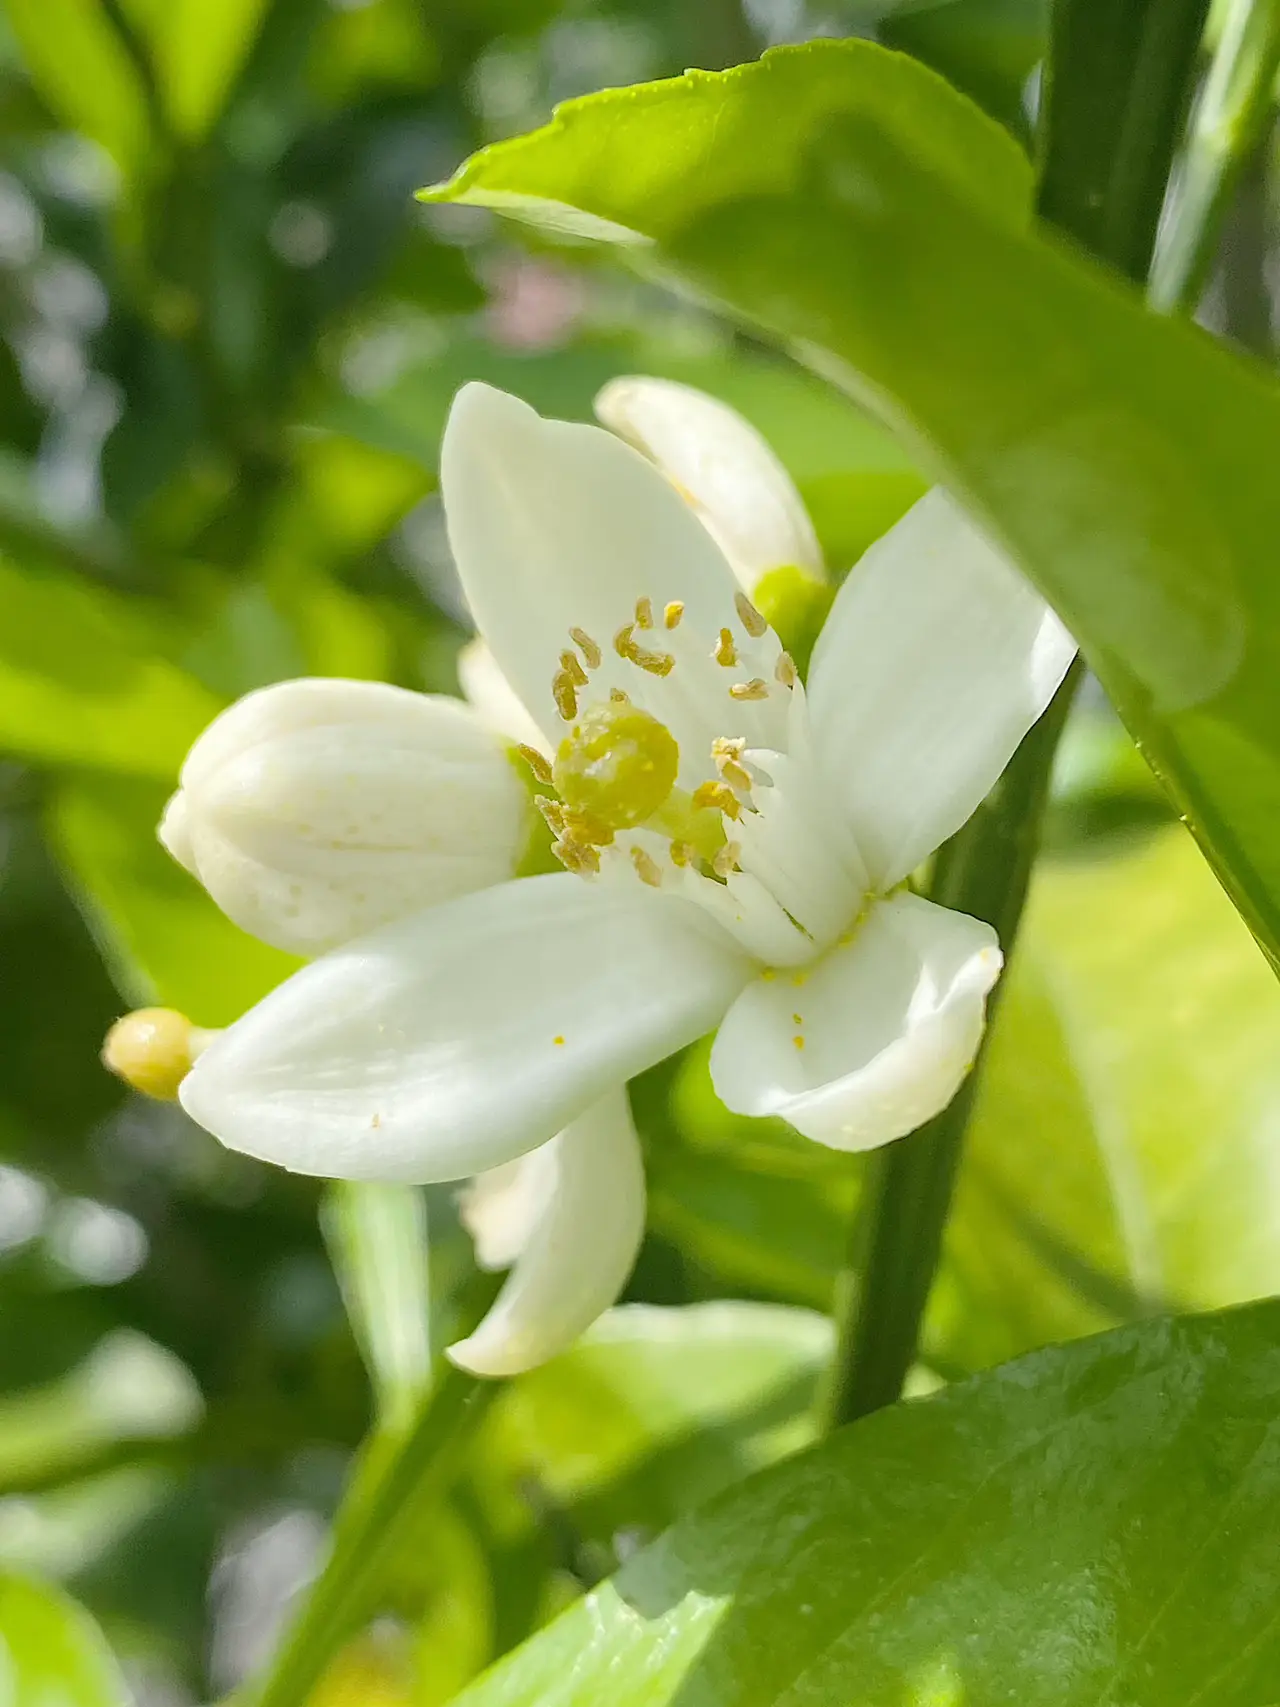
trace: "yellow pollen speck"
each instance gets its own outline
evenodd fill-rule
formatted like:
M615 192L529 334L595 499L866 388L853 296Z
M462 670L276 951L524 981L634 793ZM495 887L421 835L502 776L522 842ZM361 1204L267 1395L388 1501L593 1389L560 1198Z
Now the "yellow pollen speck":
M764 981L773 981L776 977L776 969L772 967L764 967L759 974Z
M796 1034L793 1038L793 1045L798 1050L803 1050L805 1046L805 1040L803 1036Z
M559 715L565 722L572 722L577 715L577 697L575 683L565 671L558 671L552 681L552 692Z
M796 1026L800 1026L804 1023L801 1015L797 1013L793 1013L792 1018L793 1022Z
M673 840L669 848L669 855L673 864L679 868L687 867L696 856L696 851L689 843L679 840Z
M589 669L597 669L602 661L602 651L598 643L581 628L576 626L569 629L570 637L581 651Z
M629 697L624 690L616 687L610 689L609 696L610 701L616 704L627 704L631 703Z
M807 982L808 974L806 970L798 970L792 974L791 982L794 987L801 987Z
M663 620L665 628L672 630L678 626L684 613L684 604L680 601L671 601L664 606Z
M762 679L758 677L744 683L734 683L728 690L731 698L741 701L757 701L766 699L768 695L768 686Z
M651 887L657 888L661 886L662 878L661 870L651 856L640 846L631 846L630 855L633 866L641 881Z
M738 655L731 632L728 628L721 628L718 640L713 652L714 660L722 667L731 668L738 664Z
M724 782L708 781L699 785L695 790L692 797L692 803L695 809L713 808L736 820L741 816L741 804L730 788Z
M589 678L576 654L568 650L560 652L559 658L561 669L575 686L580 687L589 685Z
M175 1100L182 1081L214 1033L195 1027L186 1015L169 1008L146 1008L127 1014L112 1026L104 1042L101 1057L104 1065L136 1090L157 1100Z
M766 620L741 590L735 593L735 607L744 628L752 638L761 638L767 631L768 625Z
M786 688L794 688L798 680L798 669L790 654L784 651L779 656L775 666L775 679Z
M550 784L552 780L551 765L547 758L535 748L522 743L516 746L515 750L526 763L536 779L546 784Z
M635 618L636 626L642 629L651 629L653 625L653 609L651 599L645 595L637 599L635 606Z
M737 868L741 852L740 844L728 840L716 854L712 862L712 868L719 877L726 878Z
M556 1046L563 1046L565 1042L565 1039L563 1035L556 1035L553 1039L553 1044Z

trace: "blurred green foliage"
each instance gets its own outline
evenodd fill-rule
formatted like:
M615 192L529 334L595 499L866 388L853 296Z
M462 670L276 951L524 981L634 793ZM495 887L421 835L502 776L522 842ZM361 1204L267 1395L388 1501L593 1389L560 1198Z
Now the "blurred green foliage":
M628 370L666 374L724 396L763 429L797 479L838 573L924 489L904 451L842 395L724 323L582 249L519 244L484 211L420 207L411 196L484 142L530 127L570 94L750 57L771 39L825 27L871 29L950 76L1020 137L1047 9L1036 0L959 0L932 6L740 6L731 0L8 0L0 27L0 1342L0 1566L64 1582L104 1626L141 1704L209 1700L262 1661L290 1592L311 1568L377 1392L384 1422L423 1379L427 1337L439 1344L467 1258L449 1189L354 1204L315 1185L230 1155L173 1110L127 1097L97 1063L102 1034L124 1008L161 999L214 1026L234 1018L292 964L235 931L154 843L153 827L189 742L220 706L251 687L301 672L361 676L449 692L464 631L433 490L440 429L457 384L486 377L551 412L586 419L600 384ZM1267 1153L1280 1121L1276 989L1246 934L1097 693L1080 706L1060 764L1050 846L996 1037L929 1327L921 1386L1172 1304L1211 1306L1280 1290L1280 1242ZM652 1184L650 1233L624 1310L593 1340L497 1399L430 1541L384 1583L386 1618L346 1650L315 1696L327 1705L440 1702L697 1499L803 1442L859 1166L717 1105L697 1048L634 1087ZM4 1581L0 1625L65 1618L91 1678L76 1703L113 1702L117 1681L59 1598ZM423 1208L432 1233L429 1276L416 1241Z

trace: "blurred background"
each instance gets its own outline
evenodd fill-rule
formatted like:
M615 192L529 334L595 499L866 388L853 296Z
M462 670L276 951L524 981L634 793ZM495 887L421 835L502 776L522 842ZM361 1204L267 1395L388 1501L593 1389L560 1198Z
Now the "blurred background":
M367 677L448 693L465 634L434 488L439 429L455 387L481 376L556 414L585 419L603 381L636 370L684 379L732 402L765 432L799 483L837 576L924 488L893 440L815 378L588 248L548 248L474 210L420 207L411 196L484 142L535 126L566 96L753 57L770 44L820 34L873 34L930 62L1025 137L1046 26L1043 0L876 6L829 0L7 0L0 24L0 1565L65 1582L104 1623L143 1707L180 1707L225 1693L263 1660L290 1596L311 1572L372 1402L363 1346L348 1324L352 1199L229 1154L175 1111L128 1095L97 1062L103 1032L125 1008L163 1000L208 1026L230 1021L291 966L233 929L155 843L153 828L187 746L218 708L249 688L302 672ZM1262 960L1096 691L1084 697L1062 752L1046 856L996 1035L916 1384L925 1388L1029 1348L1174 1304L1196 1307L1280 1291L1280 997ZM624 1311L589 1345L508 1387L490 1413L451 1505L384 1587L382 1617L339 1658L316 1700L433 1706L696 1498L801 1441L858 1184L858 1164L718 1108L697 1047L634 1088L651 1173L651 1232ZM402 1297L429 1300L396 1353L410 1385L447 1326L469 1257L449 1188L415 1201L430 1226L430 1263L405 1239ZM1207 313L1255 350L1270 342L1266 176L1260 164L1241 194Z

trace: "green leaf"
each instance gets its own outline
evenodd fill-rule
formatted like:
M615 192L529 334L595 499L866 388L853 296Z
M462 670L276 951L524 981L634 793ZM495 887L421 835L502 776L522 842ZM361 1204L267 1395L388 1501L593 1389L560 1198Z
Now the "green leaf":
M254 42L267 6L267 0L127 0L126 9L134 16L150 44L160 97L173 130L186 141L199 141L214 124Z
M199 683L165 659L177 641L167 616L142 604L70 576L25 571L0 558L0 751L23 758L149 777L174 778L190 743L220 708L220 702Z
M73 1600L50 1587L10 1575L0 1576L0 1696L8 1707L124 1707L130 1695L102 1634L89 1614Z
M1280 719L1275 715L1280 586L1269 567L1280 528L1280 491L1271 475L1280 439L1280 403L1271 384L1195 330L1148 314L1134 295L1076 252L1023 228L1017 212L1025 177L1015 145L953 91L918 67L866 44L812 44L741 69L591 97L566 107L547 129L477 156L437 196L573 223L598 235L643 234L663 267L765 326L878 410L1011 550L1071 626L1131 731L1183 810L1224 885L1273 960L1280 963ZM817 96L845 78L861 92L856 113ZM748 147L744 126L783 134L779 150Z
M5 13L32 81L56 118L102 144L125 173L132 173L143 162L149 134L146 93L138 71L99 0L8 0Z
M154 832L169 788L132 780L83 777L58 782L52 790L47 818L49 839L123 995L133 1005L160 1003L181 1009L202 1026L229 1024L298 966L299 961L246 935L229 922L195 880L160 847Z
M1040 1353L927 1399L883 1410L725 1494L685 1522L465 1693L466 1707L659 1707L670 1702L685 1707L885 1707L889 1703L1018 1703L1020 1707L1167 1707L1175 1701L1253 1707L1273 1696L1280 1656L1276 1527L1280 1517L1280 1306L1272 1303L1217 1317L1154 1322Z
M380 1421L391 1427L407 1422L426 1391L430 1372L430 1296L426 1202L420 1190L413 1186L337 1181L329 1189L322 1208L322 1227L355 1335L374 1384Z

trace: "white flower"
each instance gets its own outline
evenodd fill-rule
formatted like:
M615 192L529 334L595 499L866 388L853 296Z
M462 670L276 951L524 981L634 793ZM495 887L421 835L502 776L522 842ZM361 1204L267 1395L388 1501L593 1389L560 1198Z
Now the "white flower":
M511 876L530 832L528 795L502 743L460 702L371 682L303 678L251 692L215 719L192 747L158 833L167 850L201 881L225 913L246 931L288 951L311 956L407 913Z
M814 656L808 689L693 511L645 458L600 428L545 421L508 396L473 384L458 395L445 437L441 473L451 538L468 599L495 663L555 755L547 804L565 873L499 884L417 912L344 944L297 974L208 1047L180 1088L187 1111L230 1146L300 1171L351 1178L445 1180L502 1166L614 1103L626 1079L719 1024L711 1065L717 1092L737 1112L781 1114L806 1135L840 1148L868 1148L906 1133L947 1103L974 1057L1001 955L989 926L908 893L902 880L972 813L1060 682L1075 648L1051 611L942 493L931 494L863 558L837 597ZM569 1212L567 1190L529 1192L543 1207L538 1233L522 1239L532 1212L507 1217L505 1247L545 1266L506 1307L509 1334L538 1342L537 1320L569 1309L575 1264L636 1222L642 1187L624 1145L559 1139L564 1180L590 1156L595 1174ZM486 1324L470 1344L477 1369L505 1367L506 1352L484 1346Z

